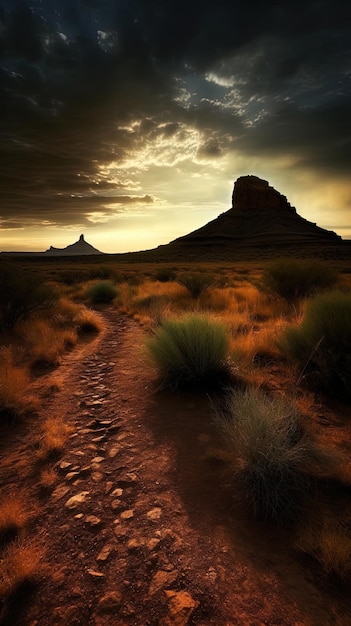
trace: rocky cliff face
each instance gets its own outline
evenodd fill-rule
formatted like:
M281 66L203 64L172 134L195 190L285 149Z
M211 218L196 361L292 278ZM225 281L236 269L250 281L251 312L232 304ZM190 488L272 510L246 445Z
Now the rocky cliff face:
M83 233L77 242L66 247L62 249L51 246L44 254L48 255L63 256L88 255L104 254L92 246L92 245L85 241Z
M286 197L269 185L268 181L264 180L252 175L239 177L235 183L232 198L232 207L238 210L265 209L277 209L281 211L288 211L296 214L296 209L290 205Z

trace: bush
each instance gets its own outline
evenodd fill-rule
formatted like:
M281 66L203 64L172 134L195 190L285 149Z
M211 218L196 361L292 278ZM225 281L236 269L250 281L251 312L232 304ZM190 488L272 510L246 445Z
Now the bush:
M279 296L287 300L292 302L296 300L310 296L320 291L331 288L335 283L337 279L335 272L331 269L327 263L317 260L280 259L273 262L267 267L264 273L263 280L265 286Z
M258 389L248 389L244 391L233 391L228 394L224 408L215 412L215 420L223 434L226 445L233 460L235 474L239 479L242 496L250 513L255 517L281 524L294 520L302 510L303 502L310 485L310 479L306 471L307 464L322 462L319 456L299 424L299 417L297 411L291 403L280 397L270 398Z
M195 272L193 273L188 272L178 275L175 281L187 288L192 298L198 298L200 295L202 293L214 284L214 279L213 275L206 273Z
M218 322L211 320L208 316L194 315L188 315L178 320L167 320L154 331L153 337L148 340L147 345L148 350L158 367L165 384L173 389L188 387L197 387L220 384L223 380L228 380L228 365L224 362L227 355L229 342L225 326Z
M26 319L35 311L46 309L53 306L58 299L58 295L50 285L45 284L39 276L32 275L10 264L5 263L0 265L0 331L7 332L11 332L18 321Z
M167 282L175 280L176 276L176 272L173 269L169 268L161 268L155 272L154 276L157 281L162 282Z
M277 344L280 349L287 357L297 361L302 370L300 378L303 374L312 385L331 394L341 395L346 398L351 399L351 295L340 292L332 292L317 296L307 304L303 320L300 326L292 326L286 329L284 334Z
M108 281L99 281L89 286L86 291L86 296L91 302L95 304L102 303L109 303L113 301L117 297L118 293L117 289L112 282Z

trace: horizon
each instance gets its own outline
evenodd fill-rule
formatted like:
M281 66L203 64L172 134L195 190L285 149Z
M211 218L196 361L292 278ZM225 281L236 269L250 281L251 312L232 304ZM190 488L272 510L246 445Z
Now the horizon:
M53 246L51 243L46 250L4 250L0 252L9 253L26 253L28 254L33 253L35 254L48 252L50 248L59 249L63 250L72 245L77 243L82 240L86 243L93 246L99 252L106 254L112 254L140 252L147 252L151 250L155 249L159 246L166 245L171 242L167 242L164 244L159 244L153 248L144 249L136 250L112 251L106 251L102 250L90 240L88 241L86 237L85 233L80 233L73 242L72 240L64 245L60 246ZM351 236L348 238L342 238L343 241L351 241ZM190 233L183 233L180 237L181 237ZM297 209L296 212L299 216L300 214ZM205 226L203 223L200 227ZM214 220L215 218L219 216L215 216Z
M287 198L301 216L327 230L332 230L346 240L351 238L350 201L351 197L350 158L351 43L348 30L351 8L344 0L265 6L255 0L249 6L241 0L215 5L209 1L189 0L172 5L156 0L151 3L102 0L52 0L49 7L40 1L0 0L0 147L2 167L0 173L0 247L1 251L44 252L50 245L63 249L82 233L100 251L113 254L154 249L207 224L231 207L233 184L239 176L252 174L264 179Z

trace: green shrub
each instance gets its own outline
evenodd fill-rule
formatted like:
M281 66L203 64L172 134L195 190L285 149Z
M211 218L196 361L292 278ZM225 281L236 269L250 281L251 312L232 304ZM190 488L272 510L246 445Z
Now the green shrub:
M281 397L271 398L258 389L249 389L242 391L238 390L230 392L226 399L224 408L215 410L215 420L224 437L225 444L233 460L234 471L239 481L241 494L250 513L255 517L281 524L294 520L301 512L304 500L310 485L310 479L306 471L306 465L320 463L323 457L319 455L300 426L298 414L292 403Z
M34 275L10 264L2 263L0 266L0 330L4 332L11 332L18 321L27 319L34 312L52 307L56 302L58 298L57 292L49 285L44 282L40 276Z
M321 389L328 393L342 396L351 399L351 295L340 292L331 292L317 296L307 303L303 320L300 326L292 326L287 328L277 344L281 351L289 358L296 361L301 369L301 377L305 376L307 380L317 388Z
M212 274L197 272L188 272L177 275L176 282L187 288L192 298L197 298L207 289L214 284L214 278Z
M117 297L118 293L117 289L112 282L108 281L100 281L90 285L86 291L86 297L93 303L109 303L113 301Z
M219 322L213 321L209 317L200 315L187 315L180 319L164 321L154 332L153 336L148 340L147 345L149 353L154 360L164 381L165 385L173 389L192 387L212 386L227 382L229 377L228 364L224 362L227 356L229 342L225 326Z
M164 267L166 268L161 268L156 271L154 275L155 279L160 282L167 282L175 280L176 276L176 272L173 269Z
M331 288L337 280L337 276L327 263L319 260L310 259L306 260L292 259L281 259L273 262L266 268L263 278L263 282L265 286L279 296L289 301L292 301L310 296L320 291Z

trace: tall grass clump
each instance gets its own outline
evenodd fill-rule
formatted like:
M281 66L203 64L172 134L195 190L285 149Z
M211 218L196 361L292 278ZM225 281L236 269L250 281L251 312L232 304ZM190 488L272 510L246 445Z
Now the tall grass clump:
M33 275L7 263L0 263L0 332L11 332L19 320L26 320L33 312L50 308L55 304L58 298L58 295L51 285L45 283L40 276Z
M232 459L234 474L239 481L240 491L250 514L257 518L282 524L294 521L302 511L304 500L309 490L311 480L306 470L308 465L320 462L319 455L309 439L300 426L298 413L292 403L281 397L270 398L260 389L251 388L229 392L226 398L224 407L215 410L215 420L223 435L225 444Z
M72 431L71 427L64 422L60 418L54 417L47 417L42 426L42 431L39 444L38 457L42 459L53 457L58 457L61 453L68 437Z
M348 520L338 518L334 511L324 511L317 508L297 529L294 544L295 549L311 556L318 561L322 569L327 575L332 574L338 577L341 581L346 582L350 580L351 570L351 539Z
M21 494L16 497L12 495L2 501L0 505L0 541L16 536L29 520L31 513L27 503Z
M178 319L169 319L165 321L154 331L153 335L147 342L147 349L157 366L166 387L173 389L219 385L223 381L228 380L229 372L226 360L229 342L226 329L222 323L215 321L204 315L194 315L190 314Z
M34 582L42 573L42 562L44 554L44 550L42 547L24 539L19 539L8 546L2 554L0 562L0 599L5 600L22 586Z
M176 274L175 270L171 268L164 267L159 269L154 273L154 275L155 279L160 282L167 282L175 280L176 276Z
M213 275L208 273L196 272L184 272L186 273L179 274L176 278L176 282L185 287L189 292L192 298L197 298L205 291L214 284L215 280Z
M333 269L325 262L315 259L301 260L303 259L279 259L269 264L266 269L263 276L263 284L270 291L276 294L287 301L292 302L312 295L324 290L329 289L335 285L337 276Z
M304 377L314 386L332 395L336 395L351 399L351 294L340 292L331 292L317 296L307 303L305 313L301 325L288 327L277 343L281 351L289 358L297 362L300 368L300 378Z
M87 287L85 294L89 301L95 304L102 303L110 303L116 298L118 294L118 290L111 281L103 280L94 283Z

